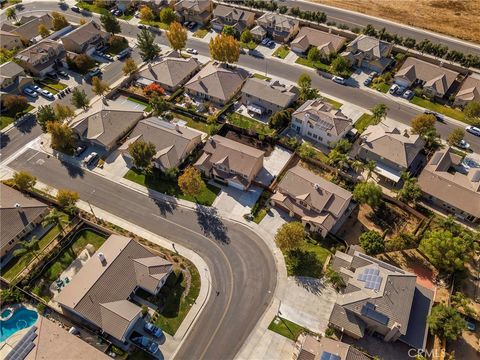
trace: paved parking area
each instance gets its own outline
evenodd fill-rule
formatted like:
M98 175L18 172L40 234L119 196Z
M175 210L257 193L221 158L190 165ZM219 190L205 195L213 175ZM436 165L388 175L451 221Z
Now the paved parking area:
M352 119L354 124L365 112L365 109L362 108L357 106L350 103L345 103L347 104L342 105L341 110L346 116Z
M280 227L287 222L294 221L294 218L290 217L287 213L282 210L275 208L271 208L270 210L264 218L259 224L261 227L273 237L274 237Z
M295 345L295 342L281 335L267 329L258 340L254 349L247 348L238 355L237 359L241 360L254 359L264 359L287 360L291 360Z
M121 95L115 100L114 101L118 102L121 104L126 104L131 105L133 109L138 110L136 109L141 109L143 110L147 107L143 105L133 101L129 100L128 97Z
M288 285L285 287L290 290L285 292L285 296L281 303L280 308L281 316L316 333L323 334L328 325L329 318L337 297L336 291L322 279L318 279L306 277L289 277L287 280Z
M264 158L264 166L257 176L255 180L265 185L269 185L275 177L279 175L282 170L293 155L292 151L276 146L269 156Z
M246 191L239 190L229 186L224 186L212 181L213 185L222 188L212 206L217 208L217 209L231 214L243 216L245 214L250 213L251 209L262 193L262 189L258 187L252 186Z
M267 47L261 44L260 44L254 49L265 56L272 56L272 55L281 45L282 44L275 43L275 46L273 47Z

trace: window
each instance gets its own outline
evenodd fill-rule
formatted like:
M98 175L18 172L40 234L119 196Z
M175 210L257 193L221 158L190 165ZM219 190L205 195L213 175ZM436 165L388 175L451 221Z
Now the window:
M308 130L307 135L311 137L312 135L313 134L309 131Z
M319 137L315 134L313 134L313 138L316 139Z

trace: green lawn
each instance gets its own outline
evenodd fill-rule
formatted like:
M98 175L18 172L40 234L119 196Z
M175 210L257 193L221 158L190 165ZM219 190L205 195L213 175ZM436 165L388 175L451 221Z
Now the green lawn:
M15 115L10 113L1 113L0 116L0 129L2 129L7 126L14 122L15 118ZM21 113L19 114L17 114L17 118L24 114L29 112L33 110L35 107L31 105L29 105L28 108Z
M57 80L49 79L51 78L47 78L43 80L42 79L42 83L47 85L52 88L58 91L65 89L67 86L67 85ZM48 88L46 89L49 91L50 91Z
M100 14L108 14L109 12L107 9L100 7L94 4L90 4L90 3L83 1L79 1L81 2L77 2L76 6L77 6L82 9L92 12Z
M386 83L382 82L378 83L372 83L371 87L374 89L383 93L387 93L390 87L390 85Z
M205 122L200 121L193 118L176 112L172 112L172 113L174 117L187 122L187 126L198 130L203 132L210 133L211 127L216 125L210 125Z
M208 33L208 29L199 29L192 35L195 37L200 38L204 38Z
M298 57L298 60L297 58L296 63L306 66L307 66L311 68L316 69L329 73L329 65L325 64L320 61L311 61L306 58L302 57Z
M323 264L324 264L330 252L329 250L316 243L308 238L300 249L291 251L284 255L286 261L288 276L306 276L318 278L322 275Z
M370 125L374 123L374 121L373 116L368 114L369 113L365 113L355 122L354 126L355 128L356 129L361 133Z
M2 276L6 278L7 280L11 280L25 268L30 262L33 258L33 254L26 254L18 258L13 258L6 266L2 271ZM60 233L61 227L57 225L51 228L39 241L39 248L42 252L48 244ZM68 215L63 213L64 219L64 225L65 227L68 220Z
M148 103L137 99L132 97L128 97L127 100L128 100L135 103L145 106L144 112L150 112L152 109L151 105Z
M266 209L262 208L263 209L259 210L253 220L256 224L259 224L264 218L267 214L267 213Z
M203 192L196 198L183 194L178 185L177 181L169 178L159 171L154 169L146 174L142 171L135 168L131 168L124 177L125 178L138 184L145 186L149 188L174 197L198 203L202 205L211 206L219 192L220 188L208 184Z
M284 45L281 45L272 55L272 56L277 57L283 59L287 56L290 51L288 47Z
M288 320L282 318L278 316L276 316L269 325L268 329L281 335L294 341L296 341L298 337L301 333L305 331L303 327Z
M412 103L427 109L440 113L444 115L466 123L470 123L466 119L464 113L460 110L448 107L444 105L432 102L426 99L421 98L416 96L414 96L411 101Z
M271 81L271 77L266 76L258 73L254 73L253 76L254 77L262 80Z
M141 20L140 23L141 24L142 24L159 28L163 30L168 30L169 28L169 24L163 23L164 22L154 20L150 21Z
M323 99L330 104L336 109L340 109L343 105L344 104L339 102L324 96L322 96Z
M253 50L259 45L256 42L252 41L248 42L250 43L239 42L240 46L245 49Z
M259 134L268 135L274 135L275 130L271 128L267 125L245 116L237 113L231 113L228 117L228 121L232 124L244 129L248 129L253 130Z

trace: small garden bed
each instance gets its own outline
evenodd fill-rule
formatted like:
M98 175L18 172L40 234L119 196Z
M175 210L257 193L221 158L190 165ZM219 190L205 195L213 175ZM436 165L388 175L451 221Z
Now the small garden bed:
M267 81L271 81L272 79L272 78L258 73L254 73L253 76L253 77L263 80Z
M151 171L147 172L142 171L135 168L131 168L124 177L126 179L154 190L178 198L194 202L202 205L211 206L221 189L212 185L208 184L203 192L195 198L191 196L183 194L178 185L177 179L173 179L165 175L157 169L152 169Z
M250 50L254 50L258 45L256 42L252 41L251 41L247 43L241 42L239 43L242 48Z
M300 334L307 330L301 326L290 321L282 318L276 315L270 324L268 328L270 330L294 341L296 341Z
M372 88L383 93L387 93L389 91L390 85L387 83L383 82L379 82L377 83L373 83L371 84L371 88Z
M288 47L286 45L282 45L276 50L275 51L272 55L273 56L281 59L285 59L287 55L288 55L290 51Z
M194 32L193 36L199 38L204 38L208 33L208 29L199 29Z
M67 88L67 85L57 80L54 80L49 78L45 78L45 79L41 81L41 83L49 87L46 89L50 91L48 88L55 89L53 90L60 91L64 89Z
M228 121L232 124L241 128L254 131L261 135L272 135L275 133L275 129L270 128L268 125L259 122L255 120L240 114L236 113L232 113L228 115Z
M365 113L355 122L354 127L360 132L358 133L363 133L363 132L368 126L373 124L374 123L374 119L373 116L368 114L369 113Z
M414 96L411 101L414 104L422 107L436 112L452 118L469 124L473 124L467 120L463 112L457 109L451 108L441 104L432 102L432 101L415 96Z

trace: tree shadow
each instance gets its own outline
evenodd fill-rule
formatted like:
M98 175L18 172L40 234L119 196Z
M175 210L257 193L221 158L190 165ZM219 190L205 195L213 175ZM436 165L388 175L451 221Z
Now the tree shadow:
M169 276L164 286L161 290L159 294L159 305L158 303L160 309L159 313L163 316L167 318L174 318L178 317L181 302L185 289L183 282L184 278L183 272L181 272L177 275L174 271Z
M322 280L316 278L300 276L296 276L298 277L295 277L295 282L300 286L304 288L308 291L313 294L318 295L322 294L323 290L325 289L325 285Z
M67 169L68 175L72 178L80 177L83 178L84 176L84 170L80 167L72 164L65 160L60 158L59 160L62 165Z
M5 133L1 133L0 136L0 149L2 149L7 146L10 141L11 140L9 135Z
M171 214L177 208L177 204L173 202L165 201L166 200L153 199L154 202L157 206L162 216L166 216L168 214L166 213Z
M197 204L196 209L197 221L200 226L202 230L204 235L210 238L214 237L213 238L218 241L225 244L230 244L230 239L227 233L227 228L220 218L216 209L212 207L205 207Z
M33 116L28 116L25 120L18 123L16 123L14 127L20 132L23 134L30 133L35 126L37 126L36 119L36 117L32 115Z
M308 277L319 278L322 274L323 265L318 259L314 252L307 251L299 249L290 251L288 254L287 265L290 274L294 276L304 276Z

